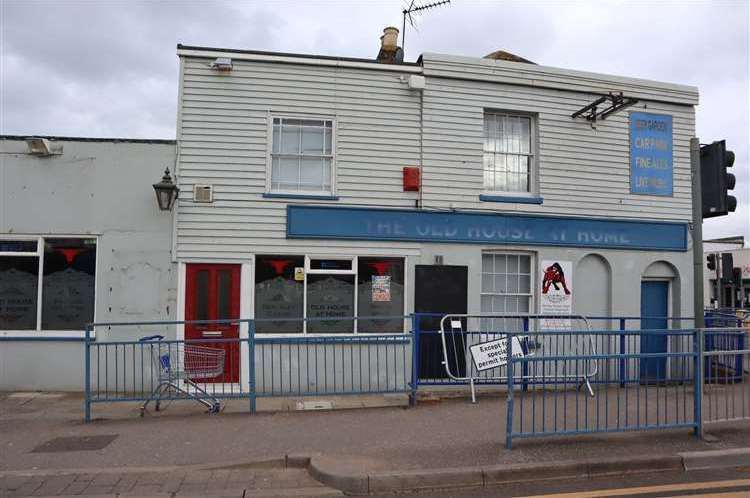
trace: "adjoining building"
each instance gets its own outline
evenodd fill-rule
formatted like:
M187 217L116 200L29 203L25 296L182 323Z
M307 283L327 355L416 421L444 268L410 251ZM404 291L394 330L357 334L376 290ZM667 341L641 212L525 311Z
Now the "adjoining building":
M83 389L83 341L85 324L95 321L133 321L174 319L176 315L176 268L171 256L172 215L158 210L151 185L167 167L174 168L175 142L170 140L95 139L85 138L0 136L0 333L0 390L60 390L79 391ZM99 330L105 339L118 340L114 332Z
M382 45L379 59L361 59L177 45L180 68L176 150L173 143L65 141L62 156L39 158L27 154L23 139L5 137L3 155L2 269L9 272L24 257L24 272L38 275L36 287L28 287L31 331L17 331L0 311L4 338L59 336L45 329L45 269L41 262L49 251L96 250L94 319L108 320L257 318L257 335L408 333L408 320L392 318L417 312L450 313L573 313L591 316L692 316L692 271L690 140L694 135L698 91L694 87L547 67L499 51L490 59L425 53L414 63L402 62L392 47ZM3 387L80 387L81 345L34 342L3 342ZM172 216L156 209L151 186L165 166L174 164L180 192ZM247 325L212 328L177 326L175 338L247 337ZM67 367L46 366L55 377L22 363L54 356ZM245 357L233 362L233 379L247 379ZM75 236L92 245L79 247L46 239ZM91 312L78 314L75 338ZM97 329L97 340L111 339L115 331ZM643 325L667 328L666 320Z
M704 240L704 252L707 264L704 268L704 305L709 308L750 308L750 248L745 247L743 236ZM714 268L709 268L709 264Z

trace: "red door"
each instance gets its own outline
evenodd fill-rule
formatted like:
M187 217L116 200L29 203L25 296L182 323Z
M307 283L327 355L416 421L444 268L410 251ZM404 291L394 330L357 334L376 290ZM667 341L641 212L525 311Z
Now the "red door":
M240 319L240 264L187 264L186 279L185 321L200 320ZM239 342L226 342L207 342L196 343L197 346L226 349L224 373L215 377L195 380L201 382L239 382L240 346ZM239 339L239 325L235 323L194 324L185 323L185 341L200 339Z

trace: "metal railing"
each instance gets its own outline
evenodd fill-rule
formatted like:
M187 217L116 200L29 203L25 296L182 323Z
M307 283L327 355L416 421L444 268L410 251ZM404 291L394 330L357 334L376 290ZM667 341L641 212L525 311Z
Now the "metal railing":
M423 330L424 320L445 315L417 314L386 319L404 321L403 333L313 334L256 334L257 320L172 321L93 324L86 329L85 353L85 419L90 421L92 404L110 402L164 403L188 399L199 401L212 410L218 403L231 399L246 399L249 412L255 412L259 397L287 396L291 397L397 393L410 394L411 405L416 404L418 387L438 383L463 385L469 383L502 385L507 393L506 445L511 446L513 439L540 436L659 429L691 428L701 435L703 424L750 418L750 348L747 328L725 326L732 321L709 322L715 328L629 329L627 325L641 326L642 317L586 317L588 322L605 326L573 330L538 330L531 316L501 317L519 322L502 328L482 323L470 331L471 340L449 357L438 330ZM524 354L515 358L510 347L505 364L485 375L475 371L467 348L477 342L502 338L512 345L514 336L524 344ZM147 335L174 337L178 327L221 324L237 326L239 338L222 338L138 340ZM424 354L425 336L438 340L434 358ZM432 372L442 378L424 378L426 360ZM337 321L375 320L371 317L345 317ZM690 319L668 318L675 326Z
M508 378L506 444L509 449L514 438L600 432L616 432L654 429L697 428L700 420L700 402L695 400L699 393L695 388L700 368L700 350L696 347L699 335L695 329L659 329L620 331L605 330L563 331L530 331L525 333L539 341L573 342L578 335L592 336L597 348L595 353L573 354L560 354L547 350L518 357L508 354L507 365L526 365L531 374L520 386L512 376ZM598 365L598 375L590 380L594 396L582 391L574 379L561 381L549 378L548 372L564 372L580 370L580 364L594 362ZM647 344L656 338L666 340L664 352L647 352ZM623 348L619 339L623 334L626 338ZM508 333L508 341L519 333Z
M704 378L702 403L703 423L709 423L733 421L750 419L750 359L750 346L748 342L750 330L746 328L735 327L716 330L707 329L703 331L703 341L705 345L703 355Z
M408 329L412 317L356 317L344 318L352 323L356 320L403 320L405 325L403 333L369 333L325 335L255 334L257 323L270 320L237 319L231 320L172 321L97 323L87 326L84 357L85 421L91 421L92 404L111 402L143 402L142 411L152 401L158 409L162 403L190 399L204 403L211 411L221 400L247 399L249 412L255 413L257 406L257 398L277 396L319 396L397 393L414 394L411 341L413 336ZM239 328L239 338L167 339L163 337L174 337L177 327L233 325ZM102 340L95 338L94 331L107 329L107 337L124 337L124 340ZM310 321L329 322L332 319L306 319ZM301 320L284 319L286 324Z

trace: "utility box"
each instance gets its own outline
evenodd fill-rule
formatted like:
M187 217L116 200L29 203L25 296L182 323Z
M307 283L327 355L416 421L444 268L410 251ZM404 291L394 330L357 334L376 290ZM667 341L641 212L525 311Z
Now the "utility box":
M403 191L419 191L420 187L420 167L403 167Z

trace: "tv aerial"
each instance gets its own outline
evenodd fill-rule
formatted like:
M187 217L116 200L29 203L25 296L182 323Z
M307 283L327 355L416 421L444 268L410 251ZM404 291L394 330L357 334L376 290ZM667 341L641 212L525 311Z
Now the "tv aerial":
M415 15L432 8L451 3L451 0L441 0L426 4L416 5L416 0L411 0L408 7L402 11L403 16L402 37L402 49L405 54L405 44L406 24L407 18L411 27L416 28L413 14Z

